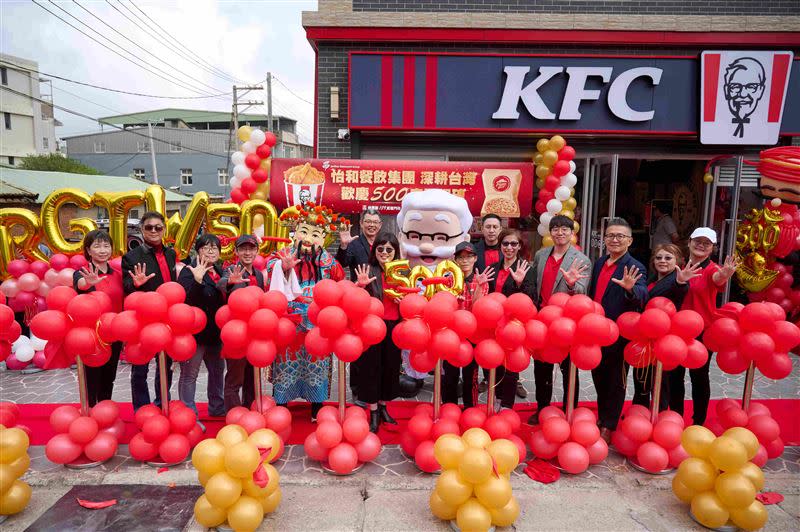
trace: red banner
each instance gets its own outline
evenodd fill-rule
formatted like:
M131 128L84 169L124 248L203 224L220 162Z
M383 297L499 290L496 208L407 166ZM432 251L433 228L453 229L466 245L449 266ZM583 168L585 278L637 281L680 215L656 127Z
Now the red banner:
M385 213L399 211L401 201L408 192L429 189L443 189L467 200L470 210L475 216L493 213L505 217L523 217L531 214L533 198L533 163L409 161L342 159L272 159L269 201L279 209L310 201L322 204L342 213L360 212L369 207L376 208Z

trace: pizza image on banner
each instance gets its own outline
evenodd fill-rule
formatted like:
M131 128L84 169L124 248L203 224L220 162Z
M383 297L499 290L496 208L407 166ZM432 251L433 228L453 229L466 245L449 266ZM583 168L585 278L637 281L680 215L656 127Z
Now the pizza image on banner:
M778 141L793 57L792 51L706 51L701 54L701 88L700 139L703 144L775 145Z

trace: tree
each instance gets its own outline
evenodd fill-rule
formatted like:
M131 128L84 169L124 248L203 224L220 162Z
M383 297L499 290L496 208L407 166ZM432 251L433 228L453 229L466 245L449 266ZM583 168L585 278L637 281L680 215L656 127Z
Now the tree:
M101 175L101 172L78 161L70 158L64 157L58 154L53 153L44 155L30 155L23 158L20 168L28 170L53 171L94 175Z

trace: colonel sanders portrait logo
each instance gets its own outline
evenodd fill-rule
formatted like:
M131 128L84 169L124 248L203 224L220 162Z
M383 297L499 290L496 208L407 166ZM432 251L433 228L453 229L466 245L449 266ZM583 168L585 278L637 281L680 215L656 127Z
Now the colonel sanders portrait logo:
M735 60L726 67L724 78L725 80L724 89L729 111L733 116L732 123L736 125L733 135L743 138L744 134L744 125L750 122L749 116L756 110L765 90L765 71L761 63L755 59L747 57Z

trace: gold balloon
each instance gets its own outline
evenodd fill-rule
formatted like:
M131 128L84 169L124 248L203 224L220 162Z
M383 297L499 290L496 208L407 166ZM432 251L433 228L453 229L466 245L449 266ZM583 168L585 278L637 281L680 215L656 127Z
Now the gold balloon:
M418 265L411 269L408 278L411 287L420 286L420 283L432 276L431 271L426 267L422 265ZM434 292L434 285L423 286L422 289L423 295L430 300Z
M570 243L573 245L577 245L578 240L576 235L574 233L570 238Z
M0 493L7 491L18 477L15 473L12 467L8 464L0 464ZM471 487L470 490L471 493Z
M30 457L26 451L24 454L12 462L8 464L16 478L20 477L27 471L29 467L31 462Z
M540 153L536 153L533 158L533 163L538 166L539 165L541 164L543 160L543 156L541 152Z
M746 477L753 485L757 492L762 490L764 488L765 482L764 474L761 468L752 462L749 462L737 471Z
M271 169L271 158L269 158L261 161L259 168L263 170L269 174ZM266 182L261 185L268 185L268 182Z
M542 239L542 247L549 247L554 245L553 238L549 235L545 235Z
M492 520L492 524L496 526L505 527L511 526L517 519L520 513L520 508L518 502L515 497L512 496L506 505L498 509L490 508L489 510Z
M704 427L696 425L693 425L686 428L681 435L681 443L683 447L690 456L700 458L706 458L710 449L711 444L716 437L712 431Z
M273 512L277 508L280 503L282 499L282 492L279 486L270 496L260 499L264 513L267 514Z
M160 185L150 185L145 189L144 196L145 206L146 210L160 213L167 219L166 202L166 192Z
M238 128L237 132L237 136L240 141L245 142L249 140L252 130L251 126L243 125Z
M707 491L703 493L700 493L692 499L691 506L691 510L694 517L704 526L708 528L715 529L721 527L727 523L730 516L729 512L715 493L711 491Z
M460 530L465 531L486 531L491 527L492 519L491 514L476 498L472 498L458 508L456 515L456 522Z
M551 149L543 153L543 164L548 167L552 167L558 160L558 155L556 151Z
M17 251L27 258L34 260L49 260L38 248L42 235L38 216L30 210L21 208L0 208L0 262L0 275L4 279L11 277L7 271L7 264L16 258ZM23 229L15 231L14 227Z
M709 458L712 464L718 469L725 471L732 471L740 468L747 463L747 450L743 444L733 438L725 436L720 436L712 442L709 452Z
M712 489L717 476L717 471L709 461L700 458L690 457L680 463L676 477L688 488L696 492L704 492Z
M225 466L228 472L232 475L239 478L252 477L253 472L256 470L260 462L260 455L256 447L251 443L245 441L225 448Z
M549 145L552 150L558 151L562 149L566 145L566 141L563 137L559 135L554 135L549 141Z
M747 452L747 460L752 460L756 455L760 446L760 444L756 436L749 430L743 427L732 427L724 432L723 436L732 438L742 444L745 448Z
M577 222L573 222L573 231L574 233L578 233L580 229L581 225Z
M456 517L458 507L447 503L440 497L435 489L431 494L429 500L429 504L432 514L441 520L454 520Z
M128 251L127 246L127 228L128 214L132 208L142 204L145 198L145 193L142 191L128 191L126 192L95 192L92 198L95 204L103 207L108 211L109 225L109 234L112 240L113 252L115 256L123 255Z
M276 468L269 464L264 463L263 466L265 469L268 479L267 484L263 487L256 484L251 476L244 478L242 483L243 487L243 492L247 495L258 499L262 499L269 496L278 488L280 476Z
M270 450L263 460L265 463L271 463L281 450L281 445L280 438L273 430L264 428L256 430L248 437L248 441L254 444L259 449Z
M236 532L251 532L256 530L263 520L264 514L264 509L260 501L252 497L244 495L228 509L227 514L228 523Z
M486 481L492 473L492 460L490 455L483 449L470 447L465 452L459 465L458 471L464 480L471 483L476 484Z
M242 484L241 480L225 472L221 472L212 476L205 485L205 494L211 504L220 508L227 508L233 504L240 496L242 491Z
M508 474L516 468L519 463L519 451L516 445L508 439L498 439L490 443L487 450L494 461L499 474L503 475Z
M715 490L721 501L729 508L743 508L747 507L755 500L756 490L754 486L745 475L740 473L731 471L720 474L715 481Z
M204 439L194 449L192 453L192 464L199 472L203 472L210 476L225 470L225 457L226 447L219 441L215 439Z
M697 493L696 491L692 490L685 485L676 474L672 481L672 488L673 492L679 500L685 503L691 503L692 500Z
M536 142L537 143L536 148L537 146L537 151L542 154L551 149L550 144L548 139L543 138Z
M449 260L445 260L438 264L434 272L434 277L448 277L453 281L449 284L444 284L432 285L434 289L434 293L441 291L446 291L458 296L463 292L464 284L464 277L463 272L459 266L453 261Z
M408 276L410 269L408 260L396 260L386 263L384 266L385 277L384 286L384 292L391 297L398 298L403 298L406 294L405 292L398 290L394 287L410 288L411 284Z
M464 503L472 496L473 486L468 482L461 478L457 470L453 469L447 469L442 471L436 483L435 492L446 504L457 507Z
M540 190L544 188L545 184L545 182L543 178L537 177L535 181L535 187Z
M218 526L225 522L227 515L225 509L214 506L210 503L205 495L201 495L197 500L194 507L194 516L198 523L204 527L211 528Z
M486 481L476 484L474 488L476 497L482 504L488 508L502 508L507 504L512 495L512 490L510 482L504 475L498 476L491 474Z
M18 428L9 428L0 430L0 463L8 464L16 460L26 453L29 445L29 439L27 434L22 430Z
M558 214L565 216L571 219L572 220L574 220L575 216L575 215L574 211L570 210L565 207L564 208L562 203L562 209Z
M565 210L573 211L575 210L577 206L577 202L574 197L569 197L566 201L562 203L562 205Z
M486 449L492 441L488 433L484 430L477 427L473 427L464 432L462 436L463 441L470 447L481 449Z
M265 219L263 215L261 214L256 214L253 218L253 225L256 229L264 225ZM252 198L255 199L263 199L261 198Z
M26 507L30 499L32 490L28 484L19 480L15 480L8 490L0 495L0 515L12 515L20 512Z
M246 430L239 425L226 425L217 433L216 440L222 443L226 448L242 442L246 441L248 437Z
M263 217L262 224L264 228L264 236L288 238L288 228L280 224L278 214L274 206L270 203L263 200L252 199L244 202L242 205L239 230L239 235L253 234L255 228L260 226L255 223L255 216L260 213ZM266 254L276 251L284 246L270 240L266 240L259 246L259 253Z
M250 199L265 200L267 199L267 194L263 192L257 191L255 192L254 192L250 195ZM256 215L256 218L261 217L262 219L261 223L257 223L254 225L258 226L262 224L263 224L263 216L261 215Z
M543 163L536 166L535 173L537 177L544 180L550 174L552 169L550 166ZM543 188L542 186L538 188Z
M175 243L174 248L178 256L178 259L182 259L188 256L196 239L200 229L205 219L207 210L209 203L209 197L206 192L202 191L195 194L186 210L186 214L182 221L179 212L171 217L167 224L167 241L174 236Z
M234 257L235 243L235 238L239 236L239 230L238 226L230 221L225 221L221 218L237 219L240 215L240 205L233 203L210 203L206 209L206 225L207 231L215 235L228 237L232 240L221 247L220 255L223 260L228 260Z
M463 454L466 449L466 445L459 435L451 434L446 434L439 437L434 444L434 456L443 469L453 469L457 468Z
M40 209L40 216L42 228L50 248L56 253L74 254L81 253L83 246L82 242L68 242L62 234L59 222L59 212L64 204L74 204L81 209L89 209L92 205L92 197L84 191L72 188L63 188L50 193L43 202ZM83 235L97 228L96 222L89 218L70 218L68 226L71 231L78 232Z
M201 486L205 487L208 481L213 475L200 471L197 472L198 477L198 481L201 485Z
M730 511L730 517L734 524L743 529L748 530L758 530L765 526L768 519L768 513L764 505L759 500L754 500L747 508L732 508Z

